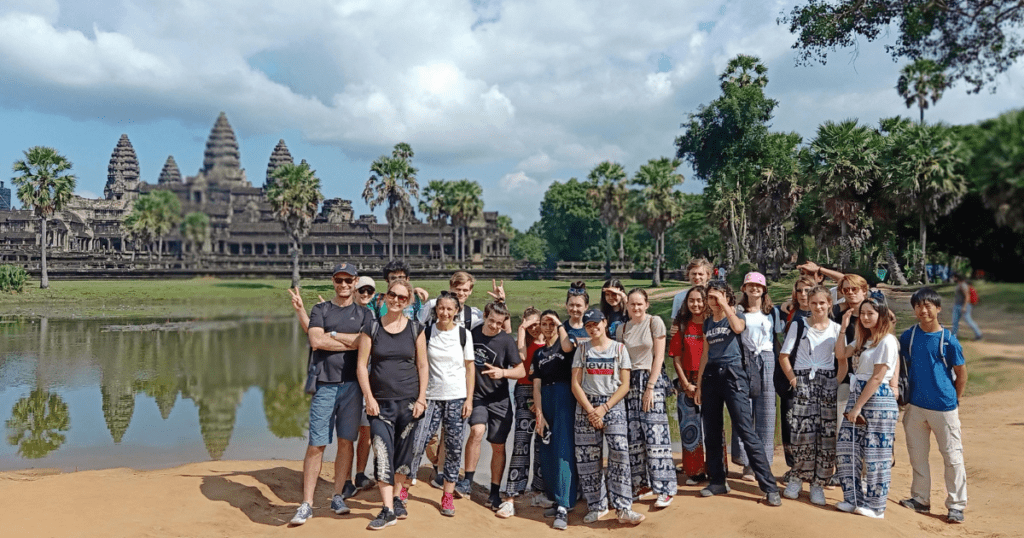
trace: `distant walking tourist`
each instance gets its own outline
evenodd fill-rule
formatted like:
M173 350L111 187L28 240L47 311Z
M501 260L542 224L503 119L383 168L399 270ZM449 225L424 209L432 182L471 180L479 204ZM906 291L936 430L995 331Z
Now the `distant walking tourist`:
M638 524L644 520L644 516L632 510L632 494L626 409L623 401L629 389L631 361L624 345L607 337L607 323L601 311L592 309L585 312L582 321L591 339L577 347L572 366L572 391L577 401L574 423L575 447L575 458L580 477L580 488L589 508L583 523L595 523L612 508L616 509L617 518L620 523ZM608 449L606 465L602 463L605 443Z
M726 482L725 460L719 457L723 449L723 439L716 434L723 429L723 407L727 407L736 432L740 435L753 471L760 488L766 495L766 502L771 506L781 506L781 498L765 454L765 446L754 427L750 402L747 375L743 367L740 336L745 328L744 314L735 312L735 298L731 288L725 281L714 281L708 284L708 298L711 314L703 323L704 348L700 366L699 381L694 398L697 405L702 405L701 413L706 437L706 463L710 484L699 492L705 497L729 493L730 489Z
M976 294L971 293L972 288L963 275L958 273L954 277L956 284L954 290L954 302L952 316L952 325L951 332L953 336L957 336L961 316L974 333L975 339L980 340L983 336L979 327L973 319L971 313L973 305L972 301L976 301Z
M361 388L356 376L358 351L368 351L368 343L358 336L370 329L371 317L366 309L353 301L353 293L358 275L355 267L347 263L335 265L332 277L336 294L333 299L314 306L309 317L308 337L311 348L315 380L315 390L310 407L309 442L303 464L303 501L290 523L300 526L311 517L315 489L321 468L325 446L331 443L335 428L338 434L338 460L342 461L339 476L350 477L354 442L357 438L363 405ZM350 512L344 501L343 493L336 482L331 509L340 515Z
M637 287L629 292L626 304L629 320L619 327L616 340L625 344L631 361L629 390L626 397L630 469L633 493L637 495L648 489L658 496L654 507L664 508L670 505L677 490L677 478L673 459L669 423L665 402L671 385L664 370L666 346L666 328L662 319L647 312L650 305L646 291Z
M929 462L930 436L934 434L944 465L947 517L948 523L963 523L967 499L967 486L958 405L964 391L968 377L961 346L955 335L941 326L937 320L941 309L941 298L933 289L925 287L915 292L911 300L918 323L904 332L900 338L900 356L910 384L903 400L907 403L904 413L903 423L913 476L910 498L902 500L901 504L916 511L926 513L930 511L931 478Z
M824 489L834 472L836 460L836 414L837 374L835 362L836 341L840 338L840 325L830 320L828 314L832 304L832 296L828 289L817 285L798 299L799 304L807 303L811 313L810 318L797 318L790 324L781 351L779 362L791 393L791 411L781 418L789 424L789 451L792 459L783 496L797 500L804 481L810 483L810 501L817 505L826 505Z
M369 417L373 441L375 476L384 506L367 527L372 530L380 530L408 516L407 507L408 490L405 485L413 471L412 467L415 427L427 408L426 392L428 376L426 342L422 327L402 313L414 293L411 287L405 280L396 280L389 285L385 296L390 305L388 311L361 336L357 373L366 401L366 413Z
M850 392L837 441L837 472L845 499L836 505L839 510L875 518L884 517L890 483L895 427L899 412L896 400L898 356L899 344L892 334L895 318L891 311L878 299L868 298L860 302L855 341L848 346L841 337L836 340L835 352L839 362L839 378L845 373L847 359L853 358L853 370L850 383ZM851 322L853 311L848 309L843 316L840 331L844 333Z

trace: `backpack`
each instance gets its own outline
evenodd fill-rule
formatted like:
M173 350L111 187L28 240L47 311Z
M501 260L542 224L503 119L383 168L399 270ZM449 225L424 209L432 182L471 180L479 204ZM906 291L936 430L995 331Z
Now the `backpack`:
M466 346L467 340L467 330L463 325L458 326L460 339L460 344L463 349ZM429 341L433 333L433 328L436 326L432 323L425 328L426 345L429 347Z
M467 305L463 305L463 312L462 310L463 320L462 327L465 329L471 329L472 319L472 308ZM432 309L426 323L426 328L431 326L438 321L435 314Z
M376 338L382 324L377 319L373 319L371 325L370 334L371 342L371 346L376 344ZM422 330L418 321L409 319L408 322L412 324L413 334L416 335ZM429 339L429 331L426 337Z
M792 388L780 365L777 365L773 378L776 393L782 397L786 397L791 392ZM797 318L790 321L786 325L796 324L796 339L792 350L789 355L794 361L805 331L806 318Z
M909 362L913 349L914 338L919 327L916 323L912 328L910 339L906 353L906 358L901 357L898 375L898 391L897 402L900 407L904 406L909 403L908 399L910 383L909 376ZM945 351L945 347L947 330L941 327L941 333L939 346L940 356L947 370L952 368L948 362Z
M979 298L976 289L972 286L968 285L969 303L973 305L978 303Z

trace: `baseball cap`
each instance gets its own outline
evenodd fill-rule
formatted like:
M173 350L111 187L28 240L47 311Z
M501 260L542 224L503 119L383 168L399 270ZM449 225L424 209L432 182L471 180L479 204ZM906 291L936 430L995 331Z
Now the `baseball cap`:
M599 310L593 309L589 309L583 316L582 320L585 326L588 323L596 323L605 320L604 314Z
M745 285L751 283L760 285L767 288L766 279L764 275L758 272L750 272L745 275L743 283Z
M375 282L371 277L367 276L360 276L354 285L357 290L367 286L376 289Z
M336 265L333 270L332 276L340 273L344 273L348 274L352 276L358 276L358 272L354 265L350 264L346 262L343 262Z

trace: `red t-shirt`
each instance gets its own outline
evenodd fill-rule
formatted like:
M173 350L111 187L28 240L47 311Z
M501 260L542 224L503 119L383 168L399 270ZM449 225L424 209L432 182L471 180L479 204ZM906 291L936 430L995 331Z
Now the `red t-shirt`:
M545 346L544 342L538 343L531 343L533 342L527 344L526 356L523 362L526 372L530 372L530 367L535 351ZM517 385L532 385L532 382L528 375L517 380Z
M683 358L682 362L684 370L689 371L698 371L700 362L703 352L704 341L703 336L703 325L692 321L687 324L686 330L682 334L682 354Z

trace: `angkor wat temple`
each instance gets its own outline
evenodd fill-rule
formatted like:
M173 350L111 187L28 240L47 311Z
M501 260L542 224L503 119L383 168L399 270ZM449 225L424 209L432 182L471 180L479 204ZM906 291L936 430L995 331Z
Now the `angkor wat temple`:
M136 259L137 245L128 238L121 225L139 196L156 190L171 190L181 201L182 215L199 210L210 217L211 233L201 257L201 267L191 267L190 246L176 229L163 238L160 268L212 272L284 272L290 262L290 240L274 216L265 194L272 172L280 165L294 161L283 139L270 154L263 187L253 187L240 165L240 149L234 132L223 111L217 119L207 140L202 168L193 176L183 177L172 155L168 157L155 183L143 182L137 157L128 135L122 134L111 155L103 199L88 199L77 196L63 210L47 221L48 266L78 272L128 271L145 262ZM302 263L305 269L327 268L341 256L365 267L375 267L387 262L388 224L378 223L374 214L355 217L350 199L326 199L309 235L302 241ZM435 227L412 217L395 228L395 250L415 265L429 265L445 257L452 260L456 251L452 226ZM0 210L0 262L20 264L30 270L39 268L40 225L31 210ZM510 265L509 237L498 228L496 212L485 212L468 226L468 265ZM361 192L365 179L351 179L348 192Z

